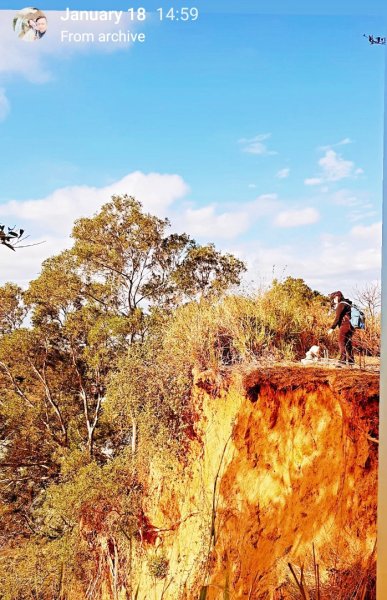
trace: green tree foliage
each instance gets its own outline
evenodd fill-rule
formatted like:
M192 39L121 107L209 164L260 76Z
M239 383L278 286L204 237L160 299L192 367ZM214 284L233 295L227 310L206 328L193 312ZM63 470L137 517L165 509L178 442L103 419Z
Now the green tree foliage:
M0 485L1 512L0 537L4 553L0 562L0 596L8 599L61 597L63 584L79 590L79 599L91 593L85 583L92 573L97 596L98 580L89 538L105 532L116 550L124 539L128 540L141 521L140 496L150 457L144 440L161 441L161 447L171 449L182 439L186 419L179 410L188 405L189 383L186 371L179 375L162 340L174 306L204 296L220 297L230 286L237 284L245 265L233 256L221 254L211 245L201 247L186 234L168 233L169 222L144 212L140 203L133 198L114 196L94 217L77 221L73 229L74 247L45 261L41 273L24 292L13 283L0 287L0 464L3 470ZM124 364L129 364L130 375L119 381L118 375ZM146 395L140 400L144 377L148 378ZM13 585L9 573L15 569L19 585ZM74 575L73 580L63 572L65 564Z
M72 598L100 598L104 575L112 565L112 557L124 555L124 548L132 538L140 536L139 523L141 489L133 475L131 457L125 454L103 467L94 462L85 463L83 456L76 452L62 459L62 481L50 485L38 501L34 502L28 515L29 535L27 531L19 537L16 544L10 544L3 550L0 565L0 596L9 599L40 598L48 599L67 597L70 591ZM125 558L122 562L124 574L126 570Z
M99 214L90 219L81 219L76 222L72 235L75 240L74 253L84 272L86 283L91 289L99 281L95 296L101 303L112 302L119 313L127 315L145 303L160 306L169 306L198 296L224 292L232 285L239 285L241 273L245 270L244 263L229 254L223 255L211 244L201 247L186 234L168 234L169 221L144 213L141 204L132 197L124 196L114 196L111 202L105 205Z
M272 345L281 352L287 354L288 358L301 358L310 347L315 344L325 343L330 344L325 332L328 326L327 318L329 307L329 299L317 291L313 290L300 278L287 277L284 281L273 280L271 287L261 299L261 305L267 317L266 322L266 329L267 335L272 341Z
M289 276L284 281L280 281L276 279L273 280L271 289L271 293L276 294L282 294L284 299L297 303L309 303L316 299L323 301L328 299L319 292L310 288L301 278L296 278Z
M214 244L209 244L203 247L192 245L190 246L184 260L178 267L173 275L174 280L180 293L192 299L201 297L218 296L232 285L239 285L241 272L245 269L243 264L240 260L229 254L221 255L215 248Z
M311 344L325 340L329 322L326 299L300 279L288 277L284 282L274 281L270 289L253 297L224 294L238 284L245 267L235 256L218 252L212 243L201 247L186 234L169 233L169 221L146 213L137 199L116 195L94 217L77 221L73 231L74 247L45 261L41 273L24 292L11 282L0 288L0 469L0 597L9 600L102 597L105 573L109 573L113 598L118 582L130 591L130 551L133 540L141 541L147 532L142 503L149 473L156 460L171 478L178 460L183 463L188 441L195 436L195 416L191 395L194 371L210 369L215 373L242 363L299 358ZM164 556L156 554L150 568L155 579L167 576L168 564Z
M26 314L26 310L23 301L23 293L20 287L11 283L6 283L4 286L0 287L0 336L11 332L21 326Z
M180 331L177 338L174 342L172 332L175 327L176 320L174 316L158 312L152 315L152 326L144 342L133 344L122 358L116 371L112 373L108 388L103 419L116 424L110 444L117 449L128 443L141 461L146 463L155 452L164 450L164 455L182 453L187 431L192 428L192 416L189 405L192 381L192 368L195 363L189 351L185 354Z

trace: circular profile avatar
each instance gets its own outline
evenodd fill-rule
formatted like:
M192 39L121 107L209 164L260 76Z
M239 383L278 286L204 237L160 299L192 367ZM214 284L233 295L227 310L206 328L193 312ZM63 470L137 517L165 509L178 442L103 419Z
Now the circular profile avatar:
M39 9L31 7L27 7L18 12L13 21L13 28L18 37L24 41L35 41L40 39L45 35L47 28L47 19L44 13Z

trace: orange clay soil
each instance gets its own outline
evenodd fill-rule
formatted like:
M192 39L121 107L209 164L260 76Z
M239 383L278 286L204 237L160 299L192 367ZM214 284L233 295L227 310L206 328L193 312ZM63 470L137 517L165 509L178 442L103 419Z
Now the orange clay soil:
M144 510L156 535L152 542L143 543L135 555L132 572L140 574L133 587L138 591L138 600L152 599L175 600L273 599L302 597L289 568L289 562L298 577L303 564L305 597L317 598L317 581L323 599L375 598L373 589L376 530L379 376L367 372L291 366L256 370L244 376L229 373L222 378L209 372L196 373L193 397L197 418L194 423L196 438L191 440L183 461L167 469L162 465L154 466ZM145 555L164 558L168 566L168 575L158 581L147 574ZM362 589L368 595L356 596Z
M216 542L210 557L211 571L207 599L222 598L221 589L229 588L230 598L287 597L288 580L293 581L288 563L295 568L304 564L307 575L306 589L315 589L313 546L320 569L320 587L326 590L326 597L345 598L347 592L334 587L339 572L362 568L366 570L373 559L376 534L378 405L379 376L346 370L338 371L293 367L270 369L249 374L243 381L247 401L238 415L232 437L235 451L220 481L215 531Z

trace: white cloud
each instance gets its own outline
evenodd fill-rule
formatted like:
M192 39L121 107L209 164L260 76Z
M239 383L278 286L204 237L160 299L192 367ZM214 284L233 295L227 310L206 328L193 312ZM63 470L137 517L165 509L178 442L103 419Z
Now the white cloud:
M351 207L358 206L361 202L356 194L347 189L341 189L331 194L330 198L333 203L337 205Z
M367 242L372 238L377 241L379 245L381 245L382 239L382 224L378 222L368 226L360 225L353 227L350 232L350 236L355 240L361 240Z
M316 223L320 218L320 214L316 209L311 207L306 208L297 210L298 209L293 209L280 212L275 219L274 224L279 227L286 227L284 228L303 226Z
M127 193L136 197L143 203L145 210L162 217L168 216L172 223L172 230L185 231L202 243L214 240L221 250L231 252L248 262L249 269L248 278L265 276L269 281L275 264L277 274L282 273L304 278L310 286L323 291L348 287L378 278L380 266L381 225L377 222L370 226L359 223L350 230L337 236L329 234L319 235L317 229L313 244L304 243L300 236L296 244L287 242L284 228L307 226L318 221L319 213L314 207L284 210L284 203L274 194L262 194L252 201L227 205L215 204L199 207L193 203L187 204L188 186L180 176L155 173L147 174L136 172L127 175L118 181L101 188L86 186L75 186L58 189L45 198L26 200L22 202L10 201L0 205L0 221L23 227L30 236L30 243L46 240L45 244L11 253L5 247L0 255L2 266L1 281L12 280L24 285L39 274L42 260L71 246L72 241L69 236L74 220L82 216L91 216L115 193ZM280 235L274 236L271 247L259 241L270 226L269 220L282 229ZM351 203L351 193L345 189L335 195L336 202ZM364 202L360 208L365 208Z
M271 133L267 133L265 134L260 134L252 138L247 139L243 138L237 142L242 145L242 151L248 153L256 155L273 155L278 153L268 149L266 144L262 143L271 137Z
M276 194L272 193L258 195L254 200L238 204L231 204L227 207L214 204L198 207L192 204L188 206L186 201L177 204L177 200L183 199L189 193L189 187L180 176L167 174L134 172L127 175L118 181L100 188L83 185L59 188L44 198L20 201L10 200L0 205L0 222L11 223L23 227L30 236L29 244L45 240L45 244L27 249L21 249L15 254L1 254L6 264L2 265L2 280L11 279L25 285L39 273L41 262L46 258L71 246L70 234L74 221L78 218L95 214L103 204L107 202L113 194L125 194L132 195L142 202L144 209L161 217L169 216L174 230L186 231L200 242L206 243L210 240L221 242L237 238L249 230L261 219L277 213L281 205Z
M134 33L138 30L139 24L138 20L130 21L129 13L124 13L121 24L117 26L113 21L85 21L61 22L60 17L65 11L46 11L48 26L47 32L44 37L35 42L24 42L18 38L13 29L12 23L17 11L9 10L2 10L0 22L0 75L2 79L11 75L22 77L28 81L37 84L43 84L52 79L53 75L50 68L50 60L54 57L68 58L76 53L95 52L113 52L134 45L130 42L87 43L83 42L61 43L61 31L67 29L73 33L86 32L94 32L96 39L99 33L109 33L121 29L125 31L129 30ZM0 119L2 114L4 119L4 101L0 101ZM8 112L9 106L7 102L6 107Z
M10 105L7 97L3 88L0 88L0 121L4 120L7 116L9 112L10 108Z
M321 173L316 177L304 179L304 185L318 185L325 183L336 182L346 178L355 178L364 172L361 168L355 168L354 162L345 159L335 151L330 148L325 150L325 155L319 159L318 163L321 169Z
M22 226L30 236L29 244L46 240L44 244L33 248L21 249L7 259L7 254L2 251L2 281L10 279L25 283L38 274L42 260L71 245L70 234L74 220L84 216L92 216L104 203L108 202L113 194L125 194L132 195L142 202L144 208L154 214L164 217L167 209L178 199L186 195L190 189L180 176L156 173L144 174L140 172L133 172L116 182L102 188L79 186L60 188L45 198L20 201L11 200L0 205L0 221Z
M276 177L280 179L283 179L288 177L290 173L290 168L283 168L277 172Z
M382 226L381 222L376 222L368 226L360 225L351 228L349 232L340 236L328 234L321 236L321 249L319 269L322 269L321 274L326 274L330 271L333 276L341 275L342 277L347 279L351 278L355 284L358 279L370 280L380 278L382 233Z
M185 230L200 241L207 242L208 239L215 240L230 240L236 238L250 229L258 220L273 214L277 211L280 204L276 194L262 194L252 201L228 206L226 211L215 204L198 208L190 207L182 210L180 207L178 212L174 212L172 218L174 226L179 230Z
M245 204L246 209L249 214L251 219L255 218L255 219L267 216L279 210L279 209L282 204L278 199L278 195L275 193L267 193L259 195L254 201Z
M354 192L344 188L335 192L330 194L329 199L335 205L344 207L349 209L346 218L351 222L363 221L366 219L375 219L380 212L381 200L378 207L368 192L361 190Z
M7 10L1 11L0 28L0 75L9 74L22 76L29 81L37 83L42 83L48 80L50 76L42 60L43 56L48 53L47 48L49 40L49 32L45 37L38 41L29 43L21 41L13 31L12 22L17 11L12 11Z
M380 278L382 233L382 225L380 221L367 226L361 225L355 226L346 234L336 236L329 234L321 235L321 249L317 267L321 271L320 275L328 276L329 272L334 276L341 276L346 280L351 279L355 284L358 279L370 280Z
M323 179L319 178L308 178L304 180L305 185L311 186L323 184Z
M350 176L353 174L354 166L354 162L345 160L333 150L327 150L325 156L318 161L320 166L322 167L323 175L325 181L337 181Z
M233 239L246 231L250 226L249 215L247 211L226 211L216 214L216 207L211 205L196 209L189 208L178 217L174 218L174 223L181 229L189 230L189 234L195 237L217 239Z
M355 210L353 211L348 215L349 221L353 223L359 221L364 221L364 219L375 219L378 215L378 211L374 210L366 210L362 209L364 210Z
M120 180L102 188L79 186L60 188L45 198L34 200L16 201L12 200L0 205L0 217L5 218L19 218L17 220L30 221L35 230L37 227L39 231L54 231L65 235L70 232L74 220L79 217L92 214L96 211L115 194L124 194L133 195L141 201L146 209L160 214L177 199L188 193L189 189L187 185L180 176L154 173L147 174L137 171L126 176Z
M326 234L318 235L312 245L300 242L296 245L292 245L282 242L270 247L257 240L238 245L241 258L248 263L249 270L246 276L246 281L254 280L257 284L263 279L269 284L273 276L280 277L292 276L303 278L312 288L328 293L335 289L342 289L344 293L349 295L351 290L370 281L380 280L381 274L381 257L382 227L380 222L376 222L369 226L357 226L339 235ZM228 251L233 251L233 247L229 247Z
M348 136L340 141L334 144L324 146L320 146L318 149L318 150L325 151L332 149L331 148L340 146L345 145L352 144L353 142Z

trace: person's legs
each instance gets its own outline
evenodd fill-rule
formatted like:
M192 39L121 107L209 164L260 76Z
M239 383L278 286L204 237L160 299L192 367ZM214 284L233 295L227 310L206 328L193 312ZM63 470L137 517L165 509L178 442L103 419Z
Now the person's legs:
M339 336L338 340L339 344L339 355L338 360L343 363L347 362L346 361L346 345L347 341L346 338L347 330L345 327L341 326L339 329Z
M354 359L352 342L353 330L350 324L345 323L340 327L339 332L339 348L340 354L339 359L340 363L346 364L348 361L348 364L354 364Z
M354 364L354 360L353 347L352 341L353 331L351 327L347 332L345 340L346 358L349 364Z

